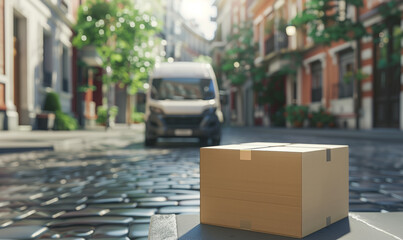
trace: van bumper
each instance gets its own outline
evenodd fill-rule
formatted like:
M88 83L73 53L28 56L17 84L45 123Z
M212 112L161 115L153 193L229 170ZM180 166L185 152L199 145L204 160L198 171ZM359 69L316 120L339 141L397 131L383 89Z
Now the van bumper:
M221 134L221 124L216 114L214 113L210 113L198 115L167 115L161 114L151 113L148 118L146 125L146 138L153 139L160 137L182 137L205 138L220 138Z

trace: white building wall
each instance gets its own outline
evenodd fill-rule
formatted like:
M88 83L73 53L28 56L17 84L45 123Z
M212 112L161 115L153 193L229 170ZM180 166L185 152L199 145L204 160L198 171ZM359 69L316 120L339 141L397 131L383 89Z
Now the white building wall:
M5 100L7 109L5 117L8 119L8 129L14 129L17 127L18 115L13 99L13 67L11 63L13 62L13 38L12 40L13 32L13 14L12 7L13 1L4 1L4 17L5 22L4 26L5 38L5 75L2 76L2 82L5 83Z
M364 97L362 100L362 104L360 122L360 128L363 129L372 129L373 127L373 98L371 97Z
M348 128L355 128L355 118L353 114L354 114L354 102L353 98L344 98L340 99L335 99L330 101L330 109L333 114L341 116L337 119L338 126L342 127L346 126Z
M72 18L70 10L68 14L64 13L63 17L56 12L54 8L60 8L57 2L47 2L32 0L15 0L11 1L5 1L5 46L6 70L5 81L7 81L6 90L7 118L8 116L9 129L16 129L18 125L18 115L14 101L14 90L13 81L14 77L13 36L14 26L14 17L18 17L18 35L20 46L19 50L20 66L20 85L19 89L20 99L20 113L22 117L20 124L29 125L33 125L36 114L41 111L46 91L52 90L59 93L63 111L67 113L71 112L72 85L71 60L72 55L71 52L72 45L70 40L72 36L71 24ZM53 89L47 89L43 88L43 31L50 33L52 38L52 53ZM61 58L61 42L70 49L68 70L69 88L69 93L62 93ZM52 6L46 4L56 4Z

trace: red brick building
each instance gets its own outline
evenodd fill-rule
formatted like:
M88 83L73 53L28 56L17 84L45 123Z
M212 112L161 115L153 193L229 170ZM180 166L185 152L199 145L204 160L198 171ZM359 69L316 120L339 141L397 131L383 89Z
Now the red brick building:
M297 28L296 33L290 36L285 35L285 28L297 14L303 10L306 0L259 0L253 2L250 7L254 24L255 41L259 46L255 61L265 67L269 82L270 77L286 65L293 67L297 72L295 78L288 75L283 78L284 84L285 104L296 104L309 106L312 111L323 107L337 116L339 127L356 128L357 109L355 107L354 95L357 91L353 81L345 82L345 75L354 70L357 63L356 53L358 50L361 63L361 71L367 76L359 84L362 96L358 113L359 126L364 129L379 128L403 128L403 40L402 36L403 22L403 15L396 21L390 21L380 14L379 10L382 5L386 4L387 0L364 0L364 6L358 10L358 17L355 7L344 4L346 17L356 20L359 19L371 35L362 39L359 45L354 41L333 43L329 46L316 46L303 30ZM292 59L283 59L284 52L297 51L302 54L302 63L298 64ZM384 30L377 34L372 33L372 25L388 21ZM403 1L396 1L401 12L403 12Z

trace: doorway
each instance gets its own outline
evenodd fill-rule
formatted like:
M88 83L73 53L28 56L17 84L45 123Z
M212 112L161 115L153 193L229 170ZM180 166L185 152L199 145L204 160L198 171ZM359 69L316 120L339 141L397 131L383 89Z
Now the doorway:
M18 115L18 125L30 125L30 121L28 107L28 95L29 95L27 87L27 47L26 43L27 39L26 32L26 19L18 14L19 13L14 12L13 23L13 82L14 86L13 91L13 99Z
M391 128L399 128L400 120L400 71L401 65L400 60L402 32L398 21L397 24L388 26L388 28L378 34L375 39L377 40L374 45L374 67L375 71L374 86L374 127Z

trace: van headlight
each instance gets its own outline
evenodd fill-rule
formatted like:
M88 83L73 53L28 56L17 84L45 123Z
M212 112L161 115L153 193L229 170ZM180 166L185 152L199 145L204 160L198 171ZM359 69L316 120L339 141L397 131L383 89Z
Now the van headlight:
M203 111L203 115L206 115L215 114L215 113L217 109L216 107L211 107Z
M152 113L159 114L164 114L164 112L162 111L163 110L157 107L150 106L149 108Z

